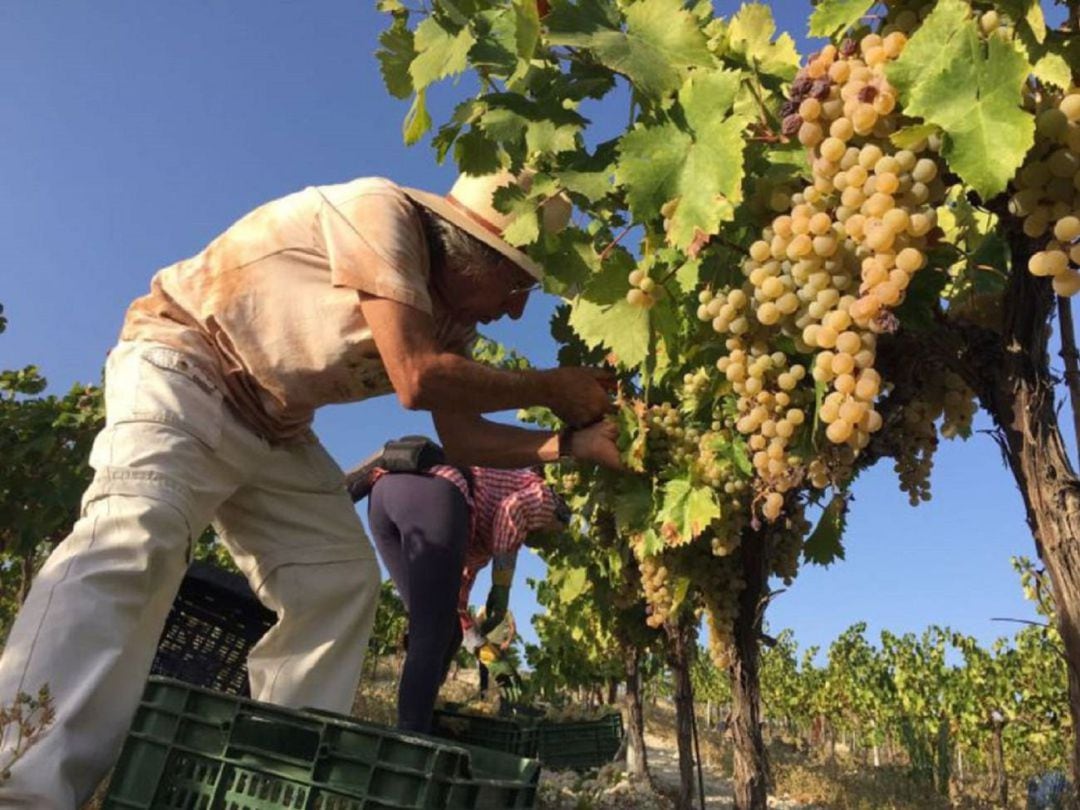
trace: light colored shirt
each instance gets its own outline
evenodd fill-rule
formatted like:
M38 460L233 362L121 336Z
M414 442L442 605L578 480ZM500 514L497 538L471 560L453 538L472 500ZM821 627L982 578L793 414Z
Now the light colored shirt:
M439 348L460 353L475 338L475 325L453 322L445 306L429 291L430 261L421 221L412 203L394 183L381 178L364 178L337 185L311 187L261 206L230 227L198 255L160 270L152 280L150 293L132 303L126 316L120 339L160 342L186 352L219 383L229 405L253 430L274 443L307 437L315 410L322 405L355 401L392 392L392 387L359 303L360 292L402 303L433 316Z

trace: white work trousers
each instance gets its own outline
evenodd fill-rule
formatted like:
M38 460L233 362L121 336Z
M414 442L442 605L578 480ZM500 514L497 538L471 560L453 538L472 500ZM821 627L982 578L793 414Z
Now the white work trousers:
M15 762L6 781L0 782L0 807L40 810L74 810L86 800L114 762L138 704L166 618L188 564L193 542L211 521L261 601L278 615L278 622L253 649L248 660L253 698L292 707L310 706L344 713L351 708L376 608L380 576L374 553L345 489L342 471L316 440L272 447L231 414L218 391L184 354L151 342L122 342L111 352L106 369L106 426L96 439L90 458L96 476L83 498L81 515L72 532L47 559L15 621L0 662L0 705L10 705L19 691L34 694L47 683L57 715L45 735ZM13 729L0 743L0 763L10 761L17 736Z

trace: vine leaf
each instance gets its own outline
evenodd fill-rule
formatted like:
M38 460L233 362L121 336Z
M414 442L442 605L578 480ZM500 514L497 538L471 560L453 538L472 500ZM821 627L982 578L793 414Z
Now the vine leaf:
M729 47L733 52L742 56L749 67L753 67L761 72L786 80L793 79L798 70L800 59L793 39L785 32L773 42L772 37L777 30L770 6L763 3L747 3L732 17L727 29Z
M380 48L376 54L385 86L392 96L401 99L408 98L413 91L412 79L409 73L409 67L416 55L414 47L414 37L404 16L396 16L392 25L379 35Z
M580 596L588 583L587 570L584 568L571 568L565 570L560 591L560 600L564 603L572 602Z
M728 115L736 96L742 74L737 71L716 71L689 78L679 92L679 106L685 117L687 130L670 122L631 131L620 140L616 182L625 187L630 211L641 221L649 221L663 207L667 215L667 239L673 246L686 249L705 236L717 233L721 223L733 219L735 205L741 202L745 143L743 132L748 120L740 115Z
M951 168L985 200L1003 191L1034 142L1034 118L1021 107L1021 90L1032 69L1022 52L996 36L982 41L976 21L966 18L970 7L962 0L942 0L909 43L901 57L888 70L888 79L899 89L906 113L937 125L947 134L942 151Z
M844 559L844 551L842 543L842 537L846 524L848 497L845 493L837 493L832 499L823 512L814 531L805 541L803 550L805 562L826 566L836 561Z
M628 286L626 277L633 264L633 257L617 251L612 253L602 272L594 275L587 284L584 291L575 299L569 321L571 327L589 348L606 347L613 353L618 364L625 368L636 367L645 360L649 347L650 311L644 308L630 306L625 297Z
M645 97L656 101L678 89L686 68L712 66L713 58L707 47L706 38L692 14L685 10L682 0L639 0L625 10L626 30L611 5L597 0L583 0L576 5L560 3L545 19L550 44L588 49L601 64L627 77Z
M875 4L875 0L822 0L816 7L809 21L809 35L813 37L833 37L844 32L856 24L869 10Z
M416 92L410 109L406 115L402 126L404 143L409 146L418 142L426 132L430 130L432 121L426 107L425 96L426 92L423 88Z
M648 479L638 476L623 476L620 481L615 498L614 511L617 529L623 533L631 533L638 530L647 522L652 506L652 491Z
M409 66L409 71L414 87L419 90L439 80L462 73L468 67L468 55L470 50L476 43L475 37L467 27L463 27L456 31L449 30L435 17L427 17L416 28L414 46L417 55Z
M685 544L697 538L713 520L722 516L715 492L709 486L695 485L685 478L677 478L667 482L664 488L663 500L658 516L661 526L661 533L667 545L677 546Z
M628 470L635 472L645 472L646 436L646 430L643 423L644 406L639 399L631 403L621 402L616 415L619 428L618 445L622 459Z

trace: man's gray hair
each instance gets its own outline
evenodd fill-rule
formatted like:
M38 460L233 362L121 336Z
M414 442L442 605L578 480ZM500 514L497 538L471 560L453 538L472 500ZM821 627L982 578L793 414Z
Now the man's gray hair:
M424 227L433 266L448 265L464 276L475 277L487 275L496 269L504 259L502 254L441 217L420 205L417 205Z

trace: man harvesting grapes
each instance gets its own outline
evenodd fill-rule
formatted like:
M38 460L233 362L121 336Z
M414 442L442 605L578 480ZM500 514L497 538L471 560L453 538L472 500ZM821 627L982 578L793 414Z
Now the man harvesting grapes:
M394 391L404 408L429 410L453 462L515 468L554 460L562 454L618 467L611 428L601 422L578 432L561 453L557 435L487 422L480 413L544 404L574 427L595 423L611 408L602 372L578 368L508 373L464 358L476 324L520 315L542 270L501 237L509 218L494 208L493 193L502 185L529 181L504 174L460 179L446 198L373 178L307 189L266 204L237 222L199 254L158 272L147 295L132 303L106 369L107 422L90 455L95 474L73 532L44 564L16 621L0 662L0 703L48 683L57 713L49 731L14 764L0 790L2 807L74 808L88 797L114 758L137 705L161 629L186 567L194 539L211 523L262 601L278 615L278 622L253 649L248 662L254 699L348 712L355 692L379 590L378 568L337 466L310 430L314 412L321 405L360 400ZM547 228L565 221L569 209L557 198L544 207ZM4 738L0 753L10 753L19 741Z

